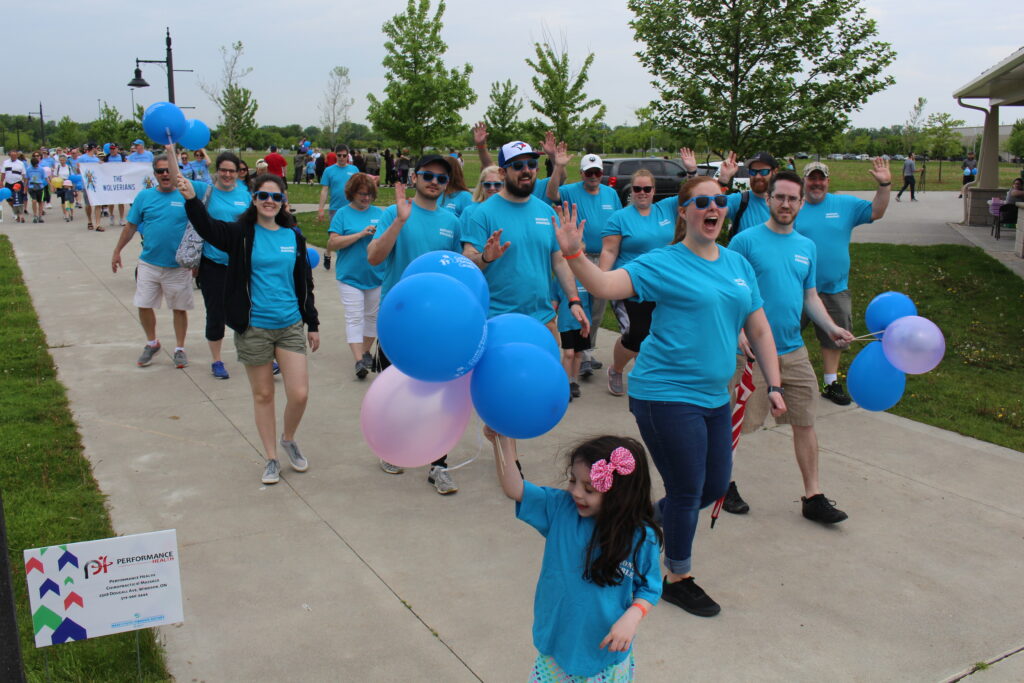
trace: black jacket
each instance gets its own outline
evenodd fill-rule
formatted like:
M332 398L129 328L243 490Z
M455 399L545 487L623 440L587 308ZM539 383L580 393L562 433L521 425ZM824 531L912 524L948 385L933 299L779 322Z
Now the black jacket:
M226 324L238 333L243 333L250 327L251 301L251 262L255 231L254 225L237 222L228 223L211 218L202 202L197 196L185 202L185 209L190 222L201 237L212 245L228 253L229 259L225 289ZM312 271L308 262L305 238L297 228L280 228L294 230L296 238L296 263L293 271L295 291L301 315L310 332L318 332L319 321L314 302Z

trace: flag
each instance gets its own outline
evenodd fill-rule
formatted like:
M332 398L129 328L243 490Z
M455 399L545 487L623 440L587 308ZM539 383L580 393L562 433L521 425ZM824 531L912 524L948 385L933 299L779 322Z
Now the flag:
M733 457L735 458L744 419L746 404L755 389L753 378L753 361L748 358L742 375L735 388L735 402L732 409L731 421L732 435L732 445ZM724 500L725 495L713 504L711 526L713 528L721 510Z

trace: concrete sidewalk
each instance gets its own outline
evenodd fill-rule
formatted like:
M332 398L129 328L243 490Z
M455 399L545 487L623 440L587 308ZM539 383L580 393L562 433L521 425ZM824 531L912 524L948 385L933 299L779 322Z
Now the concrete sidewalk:
M358 408L369 382L354 380L333 272L315 271L323 348L310 357L311 399L298 438L312 465L305 475L285 470L281 484L264 488L249 389L228 335L225 357L232 379L219 382L210 375L199 292L188 338L189 369L173 369L170 313L158 312L158 330L165 348L148 369L133 365L144 342L131 301L137 238L124 253L127 272L111 275L109 261L118 232L88 233L82 218L67 225L52 211L46 224L0 225L10 235L95 471L119 534L176 528L180 545L186 622L160 630L171 672L179 681L523 681L535 655L531 642L532 600L544 541L520 521L496 484L493 464L475 421L449 460L479 459L454 473L460 492L442 499L420 470L393 477L380 472L359 431ZM636 643L639 680L942 680L1024 646L1024 499L1023 454L888 415L822 403L819 426L823 485L851 519L835 528L823 528L800 517L801 485L787 428L771 428L743 439L735 475L753 510L745 518L724 514L712 532L702 517L694 553L697 580L724 607L720 617L703 620L662 604L645 620ZM599 432L637 434L625 400L606 393L602 374L588 384L555 431L520 445L527 476L536 483L559 485L561 468L554 454L573 439ZM1024 678L1024 654L1016 654L975 675L978 680L1009 681ZM930 207L932 192L916 204L900 203L888 218L868 228L901 236L904 210ZM915 239L964 241L945 221L927 218ZM606 333L599 356L607 363L613 335Z

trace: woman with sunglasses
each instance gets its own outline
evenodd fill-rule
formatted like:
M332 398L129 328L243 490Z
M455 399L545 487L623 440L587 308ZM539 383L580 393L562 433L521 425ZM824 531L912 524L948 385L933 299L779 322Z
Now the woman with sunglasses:
M240 159L238 168L237 181L244 186L247 190L251 191L249 167L245 161Z
M744 329L769 386L779 386L780 375L775 346L752 267L744 258L715 244L727 214L725 198L718 183L704 176L686 181L679 190L679 218L672 244L640 255L617 270L603 271L583 256L583 231L576 209L567 204L556 208L559 222L556 232L559 245L576 278L594 295L610 299L637 299L655 303L649 334L629 378L630 407L642 437L664 481L667 496L658 502L665 536L665 564L668 571L662 588L665 599L698 616L714 616L721 608L694 581L691 571L693 542L700 509L720 498L728 487L731 471L731 416L728 385L735 368L735 353L740 329ZM786 409L781 393L771 392L772 415L781 415Z
M228 260L224 299L226 322L235 332L234 340L239 360L246 368L252 391L256 426L266 455L266 462L262 478L264 485L279 482L280 472L277 455L273 368L275 358L280 366L287 400L280 444L295 471L304 472L309 466L294 439L308 400L307 338L310 349L315 352L319 348L318 317L314 302L312 273L308 262L305 240L288 208L283 179L278 176L267 174L257 177L251 203L234 223L213 219L189 182L183 177L178 177L178 188L186 200L186 214L197 232L214 246L228 253Z
M459 218L466 207L475 201L472 193L470 193L466 184L461 164L456 157L448 156L452 160L451 167L451 176L445 190L438 199L438 208L443 208L452 212Z
M499 167L491 165L482 169L472 196L472 202L462 209L460 220L461 225L467 225L470 218L483 202L492 196L500 192L504 184L501 178Z

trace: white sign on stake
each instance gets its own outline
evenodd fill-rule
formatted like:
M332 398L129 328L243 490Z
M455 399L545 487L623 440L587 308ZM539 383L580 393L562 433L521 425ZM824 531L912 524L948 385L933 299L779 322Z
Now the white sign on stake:
M109 163L86 163L80 165L79 172L90 202L94 206L113 204L132 204L139 192L157 185L150 162L111 162Z
M24 550L26 578L30 600L36 646L40 647L140 629L182 622L183 617L178 554L175 529L155 532Z

